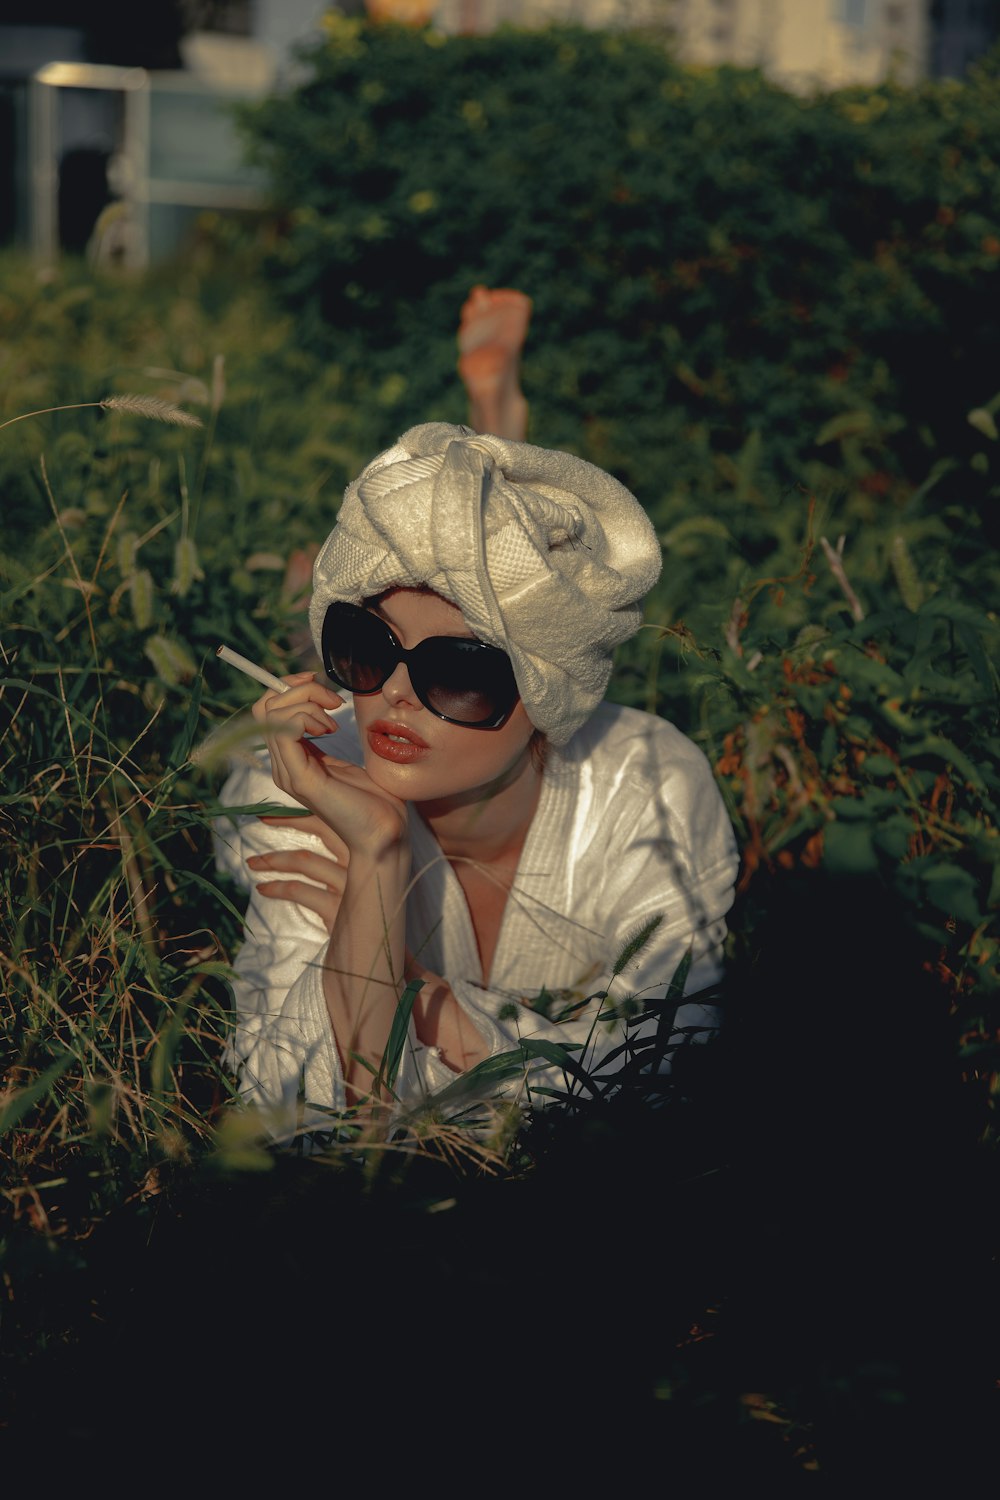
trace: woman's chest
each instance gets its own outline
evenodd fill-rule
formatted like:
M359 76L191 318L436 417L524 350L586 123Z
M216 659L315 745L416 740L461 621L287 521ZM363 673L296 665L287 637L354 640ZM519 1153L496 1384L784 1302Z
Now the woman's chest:
M604 953L607 939L598 916L581 901L567 902L558 866L526 872L522 866L513 882L467 866L461 871L443 859L419 878L408 906L408 945L426 967L450 980L466 980L509 996L531 996L543 989L573 988L594 971L595 962Z
M451 867L461 891L478 954L483 985L489 987L497 947L504 921L514 875L514 867L480 867L465 863L456 863Z
M452 980L467 980L512 995L530 995L545 987L571 986L589 970L605 944L603 901L594 897L602 881L593 879L593 828L576 816L575 800L556 789L544 794L518 859L510 858L502 867L446 856L418 817L413 820L413 884L407 906L407 942L426 967Z

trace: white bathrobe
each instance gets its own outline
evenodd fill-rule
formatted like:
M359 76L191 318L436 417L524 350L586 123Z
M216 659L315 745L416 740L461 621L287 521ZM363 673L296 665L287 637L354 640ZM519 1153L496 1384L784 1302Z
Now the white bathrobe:
M693 995L719 980L726 913L733 899L738 860L731 826L705 755L673 725L650 714L604 703L561 749L550 746L540 795L502 920L488 988L484 987L473 926L458 878L414 807L410 811L413 882L407 905L407 945L426 968L444 977L485 1041L488 1058L519 1051L522 1039L560 1043L585 1070L599 1073L605 1056L656 1024L607 1019L609 1008L635 997L640 1003L664 995L688 948L693 950L685 991ZM328 937L321 918L296 903L257 896L254 875L244 863L250 854L292 848L323 849L312 835L266 825L254 816L216 823L218 867L251 891L244 944L235 959L237 1023L230 1050L244 1096L305 1128L322 1129L345 1103L343 1075L324 1000L321 969ZM415 1109L456 1081L456 1074L417 1037L411 1024L396 1085L400 1111ZM221 797L228 807L291 801L272 782L266 750L232 771ZM495 1092L539 1105L571 1083L561 1066L534 1056ZM337 711L336 755L360 763L362 756L352 706ZM627 940L654 917L662 919L646 945L617 977L611 971ZM712 1027L718 1012L693 1000L679 1006L676 1027ZM573 997L595 997L570 1020L554 1019ZM555 997L546 1015L530 1007L543 989ZM606 1068L620 1068L629 1054L621 1052Z

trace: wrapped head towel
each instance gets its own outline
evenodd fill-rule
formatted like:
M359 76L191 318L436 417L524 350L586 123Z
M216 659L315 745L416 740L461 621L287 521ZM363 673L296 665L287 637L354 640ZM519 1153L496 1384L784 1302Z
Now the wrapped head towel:
M527 715L556 745L565 743L602 699L610 675L612 647L636 633L641 617L639 602L660 575L661 551L653 527L635 497L611 476L577 457L439 422L414 427L370 463L346 491L337 523L316 559L310 623L318 643L327 607L336 600L356 604L395 587L426 586L457 606L475 636L508 652Z

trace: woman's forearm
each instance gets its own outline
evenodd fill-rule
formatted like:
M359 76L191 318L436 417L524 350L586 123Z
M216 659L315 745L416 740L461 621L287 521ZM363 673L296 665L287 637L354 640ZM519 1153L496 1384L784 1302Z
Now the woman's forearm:
M423 986L415 1000L413 1011L414 1026L419 1040L427 1046L436 1047L441 1059L452 1072L461 1073L481 1062L488 1055L488 1047L472 1020L465 1012L446 981L422 966L413 956L407 954L407 979L421 979Z
M378 1072L404 982L405 924L405 898L410 869L409 848L400 843L378 857L353 852L344 891L327 952L323 981L327 1007L343 1070L349 1102L356 1103L372 1097L374 1074Z

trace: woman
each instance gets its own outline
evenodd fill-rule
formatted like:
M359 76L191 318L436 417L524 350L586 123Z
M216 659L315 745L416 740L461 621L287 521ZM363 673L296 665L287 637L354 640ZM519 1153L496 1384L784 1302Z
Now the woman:
M623 1064L624 1013L663 993L690 948L689 991L715 982L737 867L731 828L705 758L677 729L654 716L602 703L614 646L639 628L639 601L660 574L660 548L648 517L624 486L581 459L443 424L412 428L349 486L335 527L316 560L310 622L330 678L353 693L352 704L308 673L298 673L254 705L268 751L232 773L222 796L232 806L281 799L308 809L309 818L245 819L219 826L220 863L252 889L245 945L237 957L235 1058L245 1095L319 1126L329 1110L386 1093L376 1078L401 992L409 978L421 979L394 1094L403 1106L417 1104L475 1065L532 1041L561 1043L586 1070ZM528 1050L515 1087L529 1096L564 1084L563 1070ZM625 942L645 925L656 928L622 975L610 973ZM711 1026L713 1015L692 1001L678 1011L677 1027Z

